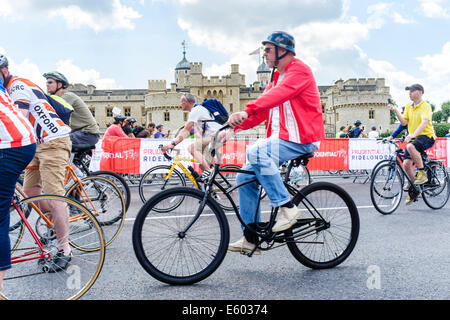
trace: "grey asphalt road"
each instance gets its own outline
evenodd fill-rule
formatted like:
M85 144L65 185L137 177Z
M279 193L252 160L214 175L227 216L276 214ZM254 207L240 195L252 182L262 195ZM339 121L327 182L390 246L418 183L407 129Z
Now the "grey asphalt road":
M450 204L439 210L430 210L422 200L407 207L402 203L397 211L390 215L381 215L372 206L369 193L369 183L353 183L352 179L335 178L327 180L338 184L350 193L358 206L360 218L360 232L357 244L353 252L345 262L335 268L326 270L312 270L300 264L284 246L251 258L237 253L229 252L216 272L202 282L188 286L172 286L159 282L146 273L137 261L132 246L131 235L134 219L142 204L135 187L131 187L133 197L125 225L119 236L107 249L105 263L98 280L82 299L124 300L303 300L354 299L358 300L399 299L450 299ZM240 228L236 218L228 215L232 241L240 237Z

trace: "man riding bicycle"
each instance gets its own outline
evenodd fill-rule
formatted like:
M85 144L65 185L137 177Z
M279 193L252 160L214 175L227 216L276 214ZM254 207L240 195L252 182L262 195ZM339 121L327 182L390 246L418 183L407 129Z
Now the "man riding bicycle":
M252 128L266 120L266 138L259 140L247 149L247 162L243 169L254 172L258 180L268 195L271 207L279 207L277 220L272 229L273 232L280 232L291 228L300 216L300 212L291 201L290 195L284 185L278 169L283 162L294 159L304 154L311 153L318 149L320 142L325 136L320 97L317 85L310 68L300 60L295 57L295 40L289 33L278 31L269 35L266 41L262 42L267 65L273 69L272 79L261 96L247 105L244 111L235 113L230 116L229 125L233 127L235 132ZM259 187L257 183L249 183L239 188L239 203L241 216L246 224L254 222L254 213L259 209L257 222L260 218L260 208L257 208L258 202ZM244 251L249 252L255 248L255 244L250 242L243 236L240 240L230 244L228 250L236 252ZM239 173L236 180L238 184L253 179L253 175ZM259 249L253 253L258 254Z
M388 108L395 113L398 119L403 126L408 126L409 133L405 139L406 144L404 166L406 172L415 185L420 185L427 182L427 178L424 172L424 166L422 156L425 151L433 146L436 138L435 132L431 122L432 116L432 110L430 104L422 100L424 89L422 85L418 84L414 84L404 89L409 91L409 97L413 101L406 105L403 115L392 104L388 104ZM409 194L405 204L409 206L416 199L409 196ZM414 164L416 164L418 172L415 179Z

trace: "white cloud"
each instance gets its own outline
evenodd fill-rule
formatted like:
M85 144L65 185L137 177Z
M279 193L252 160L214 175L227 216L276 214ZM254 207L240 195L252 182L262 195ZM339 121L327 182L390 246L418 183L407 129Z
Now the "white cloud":
M72 60L61 60L56 63L56 70L64 74L68 79L70 83L81 83L86 85L89 84L93 84L98 89L117 89L118 87L114 79L110 78L102 78L99 72L93 69L88 69L84 70L74 64L73 64Z
M115 89L119 88L115 80L111 78L103 78L98 71L91 69L84 70L77 66L70 60L59 60L56 64L54 69L64 74L68 79L70 83L74 83L91 84L95 85L97 89ZM44 90L46 89L45 78L42 76L44 72L52 71L50 70L40 70L39 67L28 59L26 59L21 62L17 62L10 57L8 57L9 67L11 74L31 80L33 82ZM0 53L8 56L7 52L4 48L0 47Z
M65 20L69 28L76 29L86 26L98 32L108 29L134 29L133 21L137 19L141 18L141 14L131 7L122 4L121 0L97 0L93 1L79 0L69 0L56 2L52 0L0 0L0 15L15 20L20 20L41 14L53 19L61 18ZM140 0L140 5L145 4Z
M419 0L420 6L420 10L416 10L422 13L425 17L432 18L443 18L447 19L450 18L450 16L448 0Z
M423 85L425 90L424 99L434 103L439 109L443 102L450 100L450 42L447 42L442 48L441 52L436 54L419 57L417 59L420 63L421 77L416 77L404 71L398 70L395 66L388 62L384 61L369 59L369 64L374 76L386 78L386 84L390 86L391 94L399 105L405 105L409 100L405 87L414 83L419 83Z

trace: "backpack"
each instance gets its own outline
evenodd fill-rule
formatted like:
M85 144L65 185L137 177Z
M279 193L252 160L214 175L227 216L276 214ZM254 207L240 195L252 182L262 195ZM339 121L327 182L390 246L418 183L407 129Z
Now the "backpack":
M51 95L45 94L46 99L53 108L54 109L58 116L66 125L70 125L71 120L71 116L74 110L72 106L66 101L62 98L56 95Z
M349 132L348 134L348 138L358 138L361 133L363 130L357 127L353 127Z
M214 118L214 120L220 124L225 124L228 120L228 113L224 106L223 106L221 102L215 99L206 99L200 104L204 107L209 111Z

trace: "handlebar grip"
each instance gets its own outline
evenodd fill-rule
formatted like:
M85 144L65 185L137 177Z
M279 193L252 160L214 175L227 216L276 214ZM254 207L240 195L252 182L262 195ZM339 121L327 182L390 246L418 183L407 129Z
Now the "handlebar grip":
M173 158L166 153L163 153L163 155L167 160L171 161L172 159ZM157 147L161 150L163 146L162 144L161 144Z

